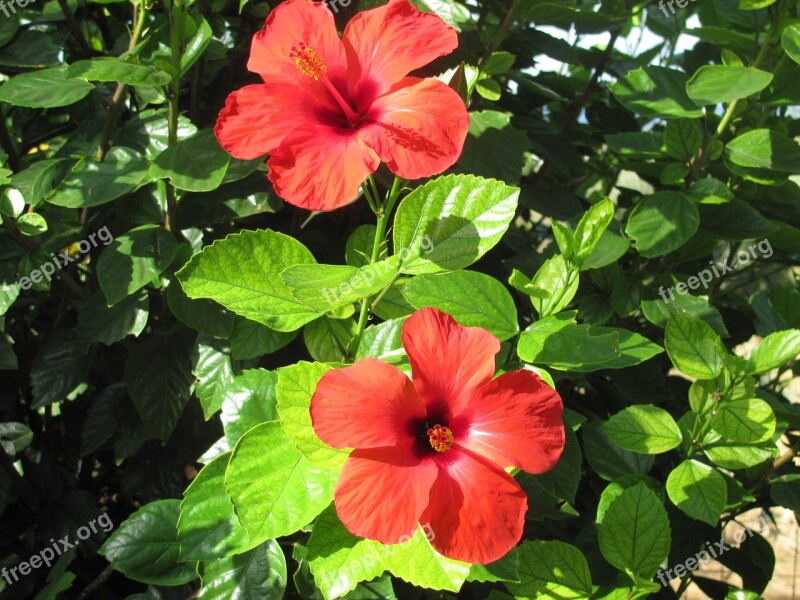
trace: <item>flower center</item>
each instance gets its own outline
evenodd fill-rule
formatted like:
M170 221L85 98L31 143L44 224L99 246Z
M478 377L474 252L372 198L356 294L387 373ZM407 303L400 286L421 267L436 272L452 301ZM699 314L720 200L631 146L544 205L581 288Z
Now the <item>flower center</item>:
M294 61L296 66L301 73L316 81L320 81L329 91L338 105L340 107L352 128L357 128L360 122L359 117L350 105L342 96L327 76L327 67L322 59L316 51L312 48L307 47L303 41L297 45L292 47L289 57Z
M317 81L324 77L327 70L326 66L315 50L307 47L301 42L298 46L294 46L290 52L290 56L294 61L298 69L305 75Z
M437 452L444 452L451 449L455 442L453 432L448 428L437 424L432 428L428 429L427 433L431 447Z

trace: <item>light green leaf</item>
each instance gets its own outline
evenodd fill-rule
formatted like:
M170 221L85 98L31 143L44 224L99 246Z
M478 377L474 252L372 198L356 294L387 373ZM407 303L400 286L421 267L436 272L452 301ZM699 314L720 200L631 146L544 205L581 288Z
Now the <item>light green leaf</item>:
M666 487L670 499L674 504L691 518L716 526L727 502L727 486L724 478L716 469L695 460L686 460L672 470L667 480Z
M423 533L423 528L419 528L411 539L401 544L390 546L380 546L380 552L383 564L392 574L416 586L438 590L446 590L458 592L469 574L470 570L469 564L447 558L438 553L431 545L430 540L434 539L435 532L431 531Z
M794 329L772 333L764 338L753 352L747 364L748 372L755 374L762 374L784 365L790 361L797 359L800 354L800 330Z
M754 398L750 399L731 400L722 402L711 421L711 426L725 441L747 444L759 443L770 439L775 432L776 426L776 417L771 407L763 400Z
M285 556L278 542L274 540L270 540L245 553L203 563L202 576L202 588L197 596L198 600L281 600L284 596L287 583L287 572Z
M179 562L179 547L177 539L177 526L180 510L180 500L168 499L149 503L134 513L123 523L117 529L100 549L100 553L112 564L115 569L133 580L156 585L177 586L194 580L197 576L194 564Z
M178 523L178 541L180 545L180 558L184 561L211 561L242 552L252 547L247 533L240 523L234 511L234 507L225 487L224 476L232 452L228 452L217 457L202 469L184 492Z
M670 120L666 126L664 132L664 143L668 154L677 160L685 162L691 160L697 153L701 147L703 138L703 134L697 121L686 119Z
M174 236L161 226L152 224L140 226L114 239L102 253L98 261L97 270L99 284L105 295L109 306L113 306L125 298L139 290L161 274L170 264L177 250L177 243Z
M379 553L380 544L369 540L358 538L348 531L338 518L335 509L332 505L316 519L312 533L307 545L308 552L307 559L316 584L327 598L338 598L355 589L359 582L372 580L382 574L384 569Z
M225 477L225 483L240 521L254 543L294 533L309 523L332 501L335 476L333 472L316 467L301 454L283 431L279 422L273 421L256 426L241 438L234 449Z
M630 451L646 454L657 454L666 452L680 445L682 437L679 427L670 414L663 409L650 405L635 405L626 408L612 416L604 425L604 429L609 438L623 448Z
M230 447L234 447L239 440L248 430L263 422L278 420L276 393L275 389L278 377L276 372L262 369L252 369L241 372L226 389L221 409L221 419L226 439Z
M170 75L153 67L136 63L115 57L102 57L89 60L82 60L72 64L67 69L66 75L68 79L78 79L103 82L117 82L132 86L160 86L167 85L172 79Z
M617 100L631 111L652 118L701 118L704 112L686 94L686 74L674 69L652 65L631 71L623 78L612 84L609 88Z
M55 67L18 74L0 86L0 101L8 102L13 105L31 108L51 108L67 106L81 100L93 90L94 86L88 82L68 79L66 67Z
M408 274L419 274L461 269L471 265L498 243L510 224L516 210L519 190L494 180L467 175L446 175L417 188L401 201L396 214L393 233L394 251L401 259L401 270Z
M337 470L341 468L350 452L333 449L322 441L315 433L312 424L310 412L311 399L322 376L333 367L326 364L302 362L279 369L276 390L278 404L277 408L285 434L289 437L301 453L314 464L328 469Z
M665 344L667 352L675 367L687 375L700 379L713 379L722 371L726 352L717 334L703 321L679 313L675 313L670 316L665 329Z
M610 199L606 198L593 205L589 209L581 218L574 232L573 241L575 248L575 259L579 265L584 263L593 253L604 233L613 219L615 210L615 206Z
M229 349L225 343L217 339L202 335L198 339L193 362L193 374L196 380L195 392L202 406L204 417L208 420L220 409L226 396L226 392L234 380L234 374Z
M488 275L471 271L456 271L452 273L424 275L415 277L402 287L402 294L415 308L434 307L449 314L464 326L484 328L503 341L515 336L518 332L517 311L512 297L503 284Z
M315 263L313 256L300 242L288 236L268 230L243 231L216 242L194 256L177 274L188 296L194 298L209 298L218 302L233 312L278 331L292 331L320 316L321 312L297 300L280 277L282 271L291 265Z
M289 266L280 275L284 283L291 291L295 299L302 304L312 307L320 313L332 311L376 294L391 283L397 274L399 265L399 258L395 256L385 260L359 267L342 265L300 264Z
M589 599L592 594L592 584L588 563L582 552L574 546L558 541L535 541L523 543L518 549L520 567L519 571L520 579L519 583L508 582L505 586L518 598L556 598L562 600L570 600Z
M786 25L781 35L781 43L784 50L789 57L795 62L800 64L800 22L795 21Z
M793 139L782 133L765 129L754 129L746 132L738 136L726 145L725 151L731 162L742 167L761 169L790 173L800 173L800 145Z
M700 219L697 207L687 195L679 192L658 192L645 197L631 212L626 229L627 234L636 241L636 248L643 257L650 258L661 256L682 247L695 233L699 227Z
M625 490L611 503L598 529L599 545L603 557L620 571L628 571L649 579L667 557L670 549L671 533L667 513L658 497L643 482Z
M687 83L687 95L699 106L725 103L755 95L767 87L773 81L773 74L756 68L732 65L704 65L698 69Z

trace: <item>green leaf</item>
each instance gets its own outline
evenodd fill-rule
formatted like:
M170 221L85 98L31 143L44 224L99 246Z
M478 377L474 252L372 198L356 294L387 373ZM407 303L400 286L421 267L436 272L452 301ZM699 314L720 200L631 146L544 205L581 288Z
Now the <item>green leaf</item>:
M546 261L537 271L530 284L525 286L524 292L531 296L532 303L540 317L545 318L562 310L571 302L578 290L579 284L579 279L577 271L573 266L567 263L562 255L556 255Z
M687 375L700 379L713 379L722 371L724 364L725 350L719 338L709 325L702 321L679 313L671 314L666 326L665 335L665 344L668 355L675 367Z
M336 450L327 445L318 437L313 429L310 412L311 399L322 376L333 367L325 364L302 362L279 369L276 390L278 411L284 431L303 455L314 464L328 469L337 470L341 468L350 452Z
M48 203L69 208L86 208L105 204L132 192L148 181L148 162L141 154L127 147L115 146L108 153L104 161L99 162L93 158L85 157L77 162L51 195L46 196Z
M149 434L166 442L174 429L191 395L194 381L191 365L192 345L184 339L176 335L170 336L159 335L139 343L130 351L125 368L125 380L130 396L143 423Z
M278 542L274 540L270 540L245 553L203 563L202 576L202 587L197 597L200 600L281 600L284 596L287 583L287 572L285 556Z
M754 467L778 456L778 450L774 443L766 442L762 445L744 445L738 442L728 442L724 440L715 432L711 432L703 442L703 450L708 458L715 464L726 469L736 470Z
M647 454L657 454L666 452L679 446L682 440L682 436L679 427L670 414L663 409L650 405L635 405L626 408L612 416L603 426L605 431L609 438L621 447L629 451Z
M620 571L628 571L645 578L650 578L667 557L670 549L671 533L667 513L658 497L643 482L625 490L611 503L598 529L599 547L604 558Z
M17 225L20 231L23 235L31 237L40 235L48 231L48 223L43 216L37 213L31 213L33 212L20 215L17 219Z
M174 186L185 191L202 192L214 190L221 184L231 160L231 156L219 145L212 129L205 129L170 146L156 156L150 169L150 176L154 179L169 178Z
M403 296L416 308L432 307L437 308L449 314L461 324L468 327L480 327L487 330L503 341L515 336L519 332L516 308L512 297L503 284L488 275L470 271L456 271L452 273L424 275L412 278L402 289Z
M333 472L316 467L301 454L283 431L278 421L272 421L254 427L241 438L234 449L225 477L225 483L240 521L254 543L294 533L309 523L332 501L335 476Z
M106 345L110 345L123 339L129 335L138 336L145 328L149 314L149 300L146 294L129 296L112 307L108 307L104 294L99 290L91 296L80 312L77 328L78 337L86 342L101 342Z
M405 354L401 339L402 328L406 318L397 318L369 327L365 331L355 357L356 361L368 357L376 358L391 364L401 362Z
M252 369L241 372L226 389L221 409L221 419L228 444L232 449L247 431L259 424L278 419L276 391L275 390L278 377L276 372L262 369Z
M615 210L615 206L611 200L607 198L593 205L589 209L581 218L574 232L573 240L575 247L575 259L579 265L584 263L592 254L596 248L602 236L613 219Z
M0 100L16 106L31 108L51 108L67 106L81 100L93 90L94 86L88 82L68 79L66 67L57 67L38 70L19 74L13 77L0 86Z
M574 546L558 541L533 541L522 544L517 550L520 564L519 574L520 578L519 583L510 582L505 585L515 597L536 598L542 597L563 599L588 599L592 594L591 577L587 561L582 552Z
M2 450L8 455L12 457L17 453L28 447L33 439L33 433L30 428L22 423L12 422L0 423L0 444L2 444Z
M764 338L753 352L747 364L748 373L756 374L762 374L783 366L790 361L796 360L800 352L800 330L794 329L772 333Z
M510 114L489 110L470 112L470 124L463 151L458 164L467 172L481 177L492 178L511 184L517 184L520 180L525 162L525 153L531 145L526 133L513 127L511 123ZM478 83L478 92L486 91L486 85L493 85L498 93L499 88L494 80L484 79Z
M242 317L236 317L234 320L233 331L231 335L231 348L233 356L237 359L242 360L257 358L276 352L293 341L297 335L299 331L287 332L278 332L263 325Z
M689 97L686 92L686 74L674 69L652 65L631 71L625 77L610 85L609 88L617 100L628 109L646 117L657 118L699 118L703 116L703 112Z
M599 476L607 480L611 481L628 474L645 474L651 469L654 463L654 456L629 452L612 443L599 423L587 423L582 426L581 430L583 437L585 455L589 463Z
M726 103L751 96L758 93L767 87L773 81L773 74L756 68L732 65L704 65L698 69L687 83L687 94L698 106Z
M394 252L401 257L401 270L409 275L461 269L472 264L498 243L508 227L515 213L519 191L498 181L467 175L446 175L417 188L402 200L396 214L393 233Z
M595 334L590 326L571 322L564 312L538 321L521 333L517 350L519 357L526 362L540 364L559 370L591 371L596 366L612 361L620 356L618 335L612 333L606 334Z
M781 44L786 54L795 62L800 64L800 22L795 21L786 25L781 34Z
M252 547L247 533L240 523L234 511L234 507L225 487L224 477L231 453L229 452L217 457L202 469L184 492L184 498L180 507L180 517L178 521L178 541L180 545L180 557L182 561L213 561L245 550Z
M76 347L75 340L72 333L58 332L52 336L45 339L39 349L31 367L30 378L33 398L32 409L36 409L57 402L65 400L84 380L89 364L87 355Z
M337 319L323 316L304 327L303 333L304 341L307 349L313 360L320 362L344 362L347 356L350 343L356 336L357 324L353 318Z
M700 219L697 207L687 195L679 192L657 192L646 197L638 203L630 215L626 229L627 234L636 241L636 248L643 257L650 258L661 256L682 247L695 233L699 227Z
M359 582L372 580L383 573L384 568L377 549L382 546L375 542L357 537L348 531L338 518L335 509L332 505L316 519L313 530L307 545L308 552L307 559L316 583L326 598L337 598L356 588Z
M180 500L169 499L149 503L130 516L111 536L100 549L100 553L112 564L115 569L133 580L156 585L178 586L196 579L195 564L179 562L179 547L177 539L177 526L180 510Z
M304 264L290 266L281 273L281 278L286 286L291 290L295 299L305 305L312 307L320 313L332 311L376 294L391 283L397 274L399 263L398 257L392 257L385 260L359 267L340 265Z
M140 226L114 239L99 257L97 268L97 273L100 286L106 297L109 306L113 306L142 288L157 277L168 267L175 255L177 248L177 242L172 234L159 225L152 224Z
M234 374L229 349L226 344L215 338L199 336L193 361L193 372L196 382L195 392L200 402L206 420L210 419L221 408L227 392L234 379Z
M233 312L278 331L293 331L318 317L323 313L297 300L280 277L281 272L292 265L316 263L313 256L300 242L288 236L268 230L242 231L217 241L194 256L177 274L188 296L194 298L209 298L218 302Z
M418 529L410 540L398 545L381 547L382 561L385 567L394 575L416 586L438 590L446 590L458 592L469 574L470 570L469 564L447 558L438 553L431 545L430 540L435 539L435 532L431 530L429 523Z
M711 426L725 441L747 444L759 443L770 439L776 431L776 417L771 407L763 400L753 398L727 401L722 402L711 421Z
M701 148L703 137L702 131L696 120L680 119L668 121L664 131L664 143L668 154L677 160L685 162L691 160Z
M778 505L787 508L796 512L800 512L800 475L796 474L789 474L781 477L773 481L770 487L770 496L773 502Z
M72 64L67 68L66 75L67 79L81 79L90 81L111 82L117 82L132 86L161 86L169 84L172 78L169 74L150 66L138 64L127 60L114 57L102 57L89 60L83 60Z
M671 471L666 483L667 492L671 501L681 510L692 518L716 526L727 502L727 485L724 478L716 469L695 460L685 460L677 467Z
M756 129L741 134L726 145L725 151L731 162L742 167L761 169L791 173L800 173L800 145L793 139L782 133L765 129Z

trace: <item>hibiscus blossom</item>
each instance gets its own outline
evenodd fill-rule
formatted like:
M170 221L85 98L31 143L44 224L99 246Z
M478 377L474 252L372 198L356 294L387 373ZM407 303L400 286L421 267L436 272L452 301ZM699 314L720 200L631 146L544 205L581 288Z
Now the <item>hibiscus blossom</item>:
M462 327L447 314L428 308L411 315L403 327L402 340L411 365L413 381L397 368L375 359L364 359L349 367L325 373L311 401L312 423L319 437L334 448L355 448L346 461L335 490L335 505L340 520L353 534L390 545L416 530L418 523L430 523L433 546L446 557L482 565L498 559L511 550L521 538L527 506L526 494L504 468L515 467L534 474L545 473L557 463L565 444L561 398L532 371L512 371L493 379L500 341L484 329Z
M332 210L356 199L360 184L385 161L392 172L404 179L428 178L452 166L461 152L470 120L461 96L437 79L411 77L407 74L456 49L458 36L438 16L418 11L408 0L391 0L387 5L360 13L350 21L340 39L332 15L325 3L308 0L289 0L276 7L252 42L248 69L260 75L265 83L246 86L229 96L214 129L221 146L238 159L254 159L269 153L269 176L278 195L293 204L311 210Z

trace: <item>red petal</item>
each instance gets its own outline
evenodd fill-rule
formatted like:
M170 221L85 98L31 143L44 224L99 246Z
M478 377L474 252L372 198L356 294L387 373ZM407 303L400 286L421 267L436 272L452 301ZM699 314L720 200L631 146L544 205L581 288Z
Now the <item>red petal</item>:
M370 144L387 164L392 172L405 179L414 179L433 176L452 166L460 156L469 125L469 116L463 101L456 92L443 83L435 79L406 78L391 91L374 102L367 116L369 125L365 125L365 133L369 132Z
M479 457L469 455L456 448L436 457L440 472L431 490L429 504L423 513L420 521L426 525L430 522L431 542L435 549L446 557L475 564L486 564L497 560L509 552L521 538L527 507L527 497L516 481L501 469L491 466Z
M561 417L563 409L562 401L559 395L533 372L521 370L507 373L490 382L477 392L463 413L457 416L452 425L458 445L502 467L516 467L534 474L544 473L554 467L562 453L565 441L565 432Z
M305 87L314 87L321 91L320 84L301 72L290 55L292 48L302 43L317 53L327 68L327 75L333 80L343 84L346 77L347 65L344 47L337 33L333 16L325 3L308 0L287 0L274 8L267 17L264 28L255 35L252 41L250 56L247 67L250 71L260 74L264 81L270 83L283 83Z
M380 165L380 159L374 151L368 147L354 130L322 125L307 124L292 131L268 161L269 177L278 195L290 203L309 210L332 210L350 203L358 197L360 184Z
M258 84L246 86L230 94L227 99L225 107L221 110L215 126L215 132L221 146L235 157L250 160L275 151L286 136L297 127L314 119L318 119L319 114L339 110L334 106L327 106L321 103L323 99L328 99L327 95L313 95L301 88L270 84Z
M403 327L402 340L411 364L413 381L428 410L431 419L449 421L456 415L460 414L476 389L491 380L495 371L494 357L500 351L500 341L487 331L480 328L467 328L456 323L452 317L436 309L427 308L417 312L407 319Z
M318 436L329 445L336 448L371 448L393 446L415 440L409 426L409 422L425 420L425 411L412 382L398 368L369 357L351 366L326 372L313 395L310 408L313 426Z
M409 444L394 448L357 449L350 456L345 463L335 490L335 504L339 518L349 531L358 536L379 541L385 544L394 544L404 541L403 537L413 535L428 500L431 487L437 476L437 467L430 455L415 455L413 441Z
M378 95L413 71L426 65L435 59L453 51L458 46L457 33L436 15L421 12L406 0L391 0L387 5L359 13L347 25L343 38L350 66L348 77L350 88L355 96Z

